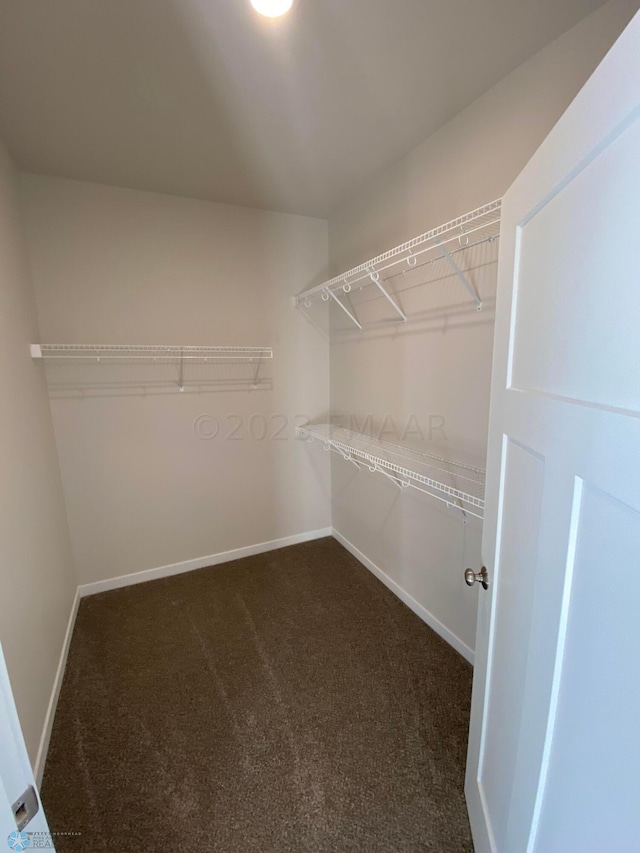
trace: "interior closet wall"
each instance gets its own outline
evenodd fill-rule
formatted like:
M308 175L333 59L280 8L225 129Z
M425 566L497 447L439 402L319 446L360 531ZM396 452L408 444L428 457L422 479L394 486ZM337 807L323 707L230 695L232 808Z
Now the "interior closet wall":
M495 86L341 209L330 220L330 268L334 275L407 239L503 195L511 183L633 15L638 3L613 0L574 27ZM331 410L338 415L356 414L361 424L366 413L375 414L379 426L389 414L385 427L401 432L413 414L431 449L455 452L469 459L484 457L487 433L493 326L491 257L481 253L474 274L487 304L479 315L473 305L463 311L459 303L468 300L454 276L426 288L423 317L402 328L394 324L371 333L346 332L343 317L334 309L331 354ZM332 463L333 523L335 529L433 616L456 646L469 656L474 646L477 590L465 587L462 575L465 565L480 569L481 524L472 519L463 527L456 511L411 491L405 494L379 476L359 472L335 456ZM444 418L444 432L428 429L439 425Z
M19 219L18 176L4 147L0 142L0 386L3 397L0 418L0 600L2 604L0 639L31 762L35 760L76 588L76 584L49 403L42 373L29 356L29 344L38 337L36 310Z
M261 377L272 379L272 390L227 390L216 381L243 376L232 367L199 368L200 387L188 384L194 372L187 364L185 393L178 392L178 365L143 366L133 363L119 369L95 363L78 372L68 366L48 368L53 416L76 564L82 584L179 563L330 526L329 460L312 458L294 437L296 414L314 417L328 410L328 343L311 334L289 299L310 278L327 274L327 225L326 221L79 182L23 175L22 193L42 338L47 343L158 344L274 347L274 359L261 368Z

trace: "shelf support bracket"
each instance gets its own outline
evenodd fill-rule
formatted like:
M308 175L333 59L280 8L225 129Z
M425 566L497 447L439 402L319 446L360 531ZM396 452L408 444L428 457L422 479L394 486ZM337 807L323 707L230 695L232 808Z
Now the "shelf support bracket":
M179 390L184 393L184 353L181 349L180 356L180 365L179 386Z
M409 485L409 484L395 477L391 474L378 465L372 465L374 466L369 466L369 470L373 473L374 472L380 473L388 479L401 490Z
M407 317L396 302L380 282L380 276L377 271L369 270L368 271L369 276L373 284L377 286L380 291L388 301L392 305L394 309L402 319L403 323L407 323Z
M258 379L260 368L262 363L262 359L258 357L254 376L253 381L253 388L256 389L258 384Z
M461 513L463 524L467 525L467 514L463 507L457 504L453 503L447 502L447 506L451 509L457 510Z
M329 439L323 439L323 445L325 450L332 450L337 453L346 461L350 462L360 471L360 463L356 460L347 452L340 447L336 445ZM310 439L313 440L313 437Z
M335 295L328 287L324 292L332 299L337 303L337 304L347 315L358 328L358 329L362 331L362 326L354 315Z
M360 470L360 463L356 460L349 454L342 451L339 451L343 457L345 461L349 461L350 462L359 470Z
M482 310L482 301L476 288L458 266L453 258L444 245L438 243L437 246L439 250L458 278L474 300L478 311Z

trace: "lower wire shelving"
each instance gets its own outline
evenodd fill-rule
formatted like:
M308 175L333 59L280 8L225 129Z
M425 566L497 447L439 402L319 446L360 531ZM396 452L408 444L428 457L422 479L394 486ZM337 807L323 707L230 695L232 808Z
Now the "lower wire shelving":
M391 443L368 435L325 423L321 424L309 424L299 427L298 434L310 441L318 440L328 450L333 450L360 469L364 466L387 477L401 489L414 488L460 510L465 516L469 514L483 519L485 471L444 457L428 454L410 447Z

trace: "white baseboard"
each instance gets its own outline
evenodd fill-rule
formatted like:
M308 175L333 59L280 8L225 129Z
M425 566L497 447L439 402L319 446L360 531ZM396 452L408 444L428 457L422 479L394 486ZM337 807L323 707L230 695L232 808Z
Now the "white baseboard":
M78 610L80 598L80 592L78 587L75 594L72 604L67 627L46 715L41 738L33 770L37 786L41 786L56 709L64 675L70 645Z
M474 652L424 607L338 531L332 528L320 529L228 551L209 556L79 586L73 602L57 669L34 768L37 786L41 785L54 717L63 678L80 599L90 595L225 563L234 560L333 535L352 555L381 581L420 618L473 665Z
M81 598L95 594L191 571L224 563L246 557L264 553L281 548L314 540L332 535L332 528L328 527L236 549L161 567L142 571L79 586L78 590Z
M262 543L158 568L78 586L72 605L67 627L51 694L36 759L33 770L37 786L41 786L54 718L65 670L72 635L81 598L97 593L182 573L197 569L220 564L244 557L268 552L279 548L310 541L332 535L332 528L328 527Z
M396 582L366 556L344 536L334 528L333 535L350 553L383 583L420 618L468 661L473 665L474 661L474 651L469 647Z

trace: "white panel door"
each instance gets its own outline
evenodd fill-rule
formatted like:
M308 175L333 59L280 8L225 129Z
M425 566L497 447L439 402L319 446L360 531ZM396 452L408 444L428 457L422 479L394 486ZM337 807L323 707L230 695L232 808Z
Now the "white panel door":
M477 853L629 853L640 848L640 584L636 579L640 566L640 16L636 16L504 198L501 238L483 556L491 584L480 600L466 792Z
M53 842L41 804L38 811L33 818L24 828L22 834L18 831L12 808L29 786L36 787L21 729L12 693L3 653L0 646L0 850L19 850L39 846L50 850L54 849Z

